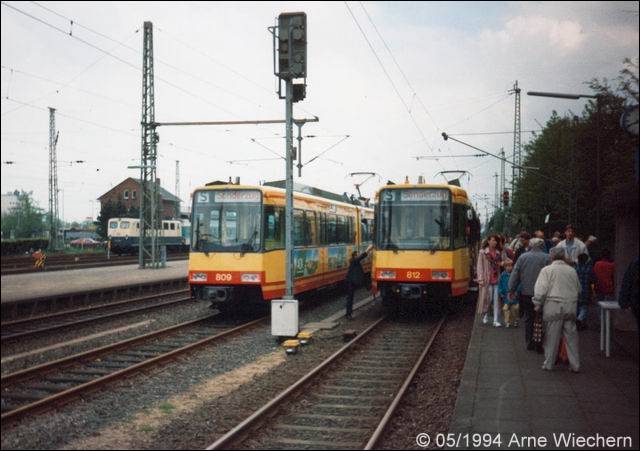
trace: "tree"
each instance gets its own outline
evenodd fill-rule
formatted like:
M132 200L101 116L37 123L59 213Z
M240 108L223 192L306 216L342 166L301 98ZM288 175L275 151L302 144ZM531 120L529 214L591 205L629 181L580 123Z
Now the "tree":
M525 157L523 165L537 167L541 171L526 171L516 187L513 197L513 218L519 218L526 229L540 228L546 215L550 214L550 226L555 230L570 221L576 225L580 235L597 233L598 219L602 243L612 244L614 235L614 203L608 200L619 184L634 179L633 149L637 147L637 139L620 128L619 121L626 104L637 101L638 64L627 59L614 87L606 80L592 80L587 83L596 93L597 99L588 103L580 116L561 117L554 111L541 133L525 146Z
M6 213L2 214L1 224L2 234L4 238L9 238L13 235L17 238L25 238L42 237L46 228L45 221L46 215L44 211L36 205L31 193L23 191L17 194L18 201L18 205Z

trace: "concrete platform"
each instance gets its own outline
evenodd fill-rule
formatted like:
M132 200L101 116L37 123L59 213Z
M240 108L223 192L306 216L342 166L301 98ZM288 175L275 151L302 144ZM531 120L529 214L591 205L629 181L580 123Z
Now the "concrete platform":
M631 448L623 446L603 447L601 441L596 445L598 449L639 449L639 372L637 355L629 355L619 346L613 346L611 358L606 358L599 348L599 328L579 332L580 343L581 373L572 375L562 363L552 372L542 371L543 355L525 349L524 328L508 329L483 325L478 315L475 322L460 385L453 421L449 432L455 434L489 433L493 436L500 433L502 441L500 447L495 444L485 447L495 449L537 448L584 449L578 442L555 443L559 433L575 434L574 438L614 437L618 440L628 436L632 443ZM525 444L509 442L514 438L548 438L546 444L529 442ZM621 441L617 445L629 444ZM459 447L464 448L464 441Z
M128 265L36 273L1 276L1 300L2 304L46 296L53 296L78 292L95 289L104 289L114 287L174 279L181 277L187 277L188 269L188 260L168 262L165 268L139 270L137 265Z

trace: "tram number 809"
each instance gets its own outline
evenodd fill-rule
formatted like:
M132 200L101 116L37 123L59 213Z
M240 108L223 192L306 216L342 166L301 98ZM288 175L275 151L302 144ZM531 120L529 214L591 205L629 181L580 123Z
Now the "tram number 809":
M227 282L231 282L232 280L232 274L226 273L217 273L215 276L215 280L218 281Z

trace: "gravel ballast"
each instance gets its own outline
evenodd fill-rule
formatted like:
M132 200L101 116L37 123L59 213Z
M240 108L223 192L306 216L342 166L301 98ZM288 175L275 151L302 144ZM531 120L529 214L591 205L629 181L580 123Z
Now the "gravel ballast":
M458 389L473 325L475 306L475 296L473 302L468 302L462 311L449 317L442 330L434 342L430 351L403 398L401 403L387 429L383 439L376 447L380 449L425 449L416 445L416 436L421 433L427 433L432 439L429 448L435 448L435 436L440 433L446 434L454 412Z
M342 346L341 333L342 325L336 329L319 333L313 344L304 348L298 355L287 357L271 335L268 320L261 326L178 359L173 363L132 377L123 382L117 383L82 400L76 400L58 410L25 419L15 426L3 425L2 449L57 448L63 447L80 448L188 448L205 446L296 380L311 367ZM304 322L319 321L344 308L344 294L336 291L322 294L326 301L317 303L309 302L301 314ZM358 328L380 314L376 305L359 314L355 321L348 323L349 328ZM366 298L370 294L362 289L358 294L358 299Z

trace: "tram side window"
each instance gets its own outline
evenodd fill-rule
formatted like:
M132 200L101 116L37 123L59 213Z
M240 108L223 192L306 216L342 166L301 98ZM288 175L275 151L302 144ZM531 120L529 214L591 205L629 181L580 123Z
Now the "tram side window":
M285 228L284 209L281 207L266 206L265 209L265 250L284 249L285 245L284 238L285 240Z
M365 219L361 221L360 225L361 243L364 244L369 243L371 240L369 226L366 219Z
M318 214L319 218L319 234L320 244L328 244L327 231L327 217L326 213L320 213Z
M118 223L115 221L109 223L109 228L112 229L117 229L118 227Z
M305 244L310 246L318 244L317 236L316 217L316 213L312 211L305 211Z
M346 218L343 216L339 215L338 214L337 219L336 238L335 243L345 243L346 241L347 236L346 223Z
M467 246L466 225L467 221L466 214L466 208L464 205L454 204L453 213L454 211L453 224L453 236L454 248L461 248Z
M354 218L352 217L348 217L348 243L353 244L356 242L355 237L356 234L354 224Z
M305 244L305 232L304 215L304 211L298 209L294 209L294 246L301 246Z
M175 225L175 223L170 223L170 230L175 230L176 223Z
M337 216L333 214L329 214L327 217L327 240L328 244L335 244L338 242L337 229Z

